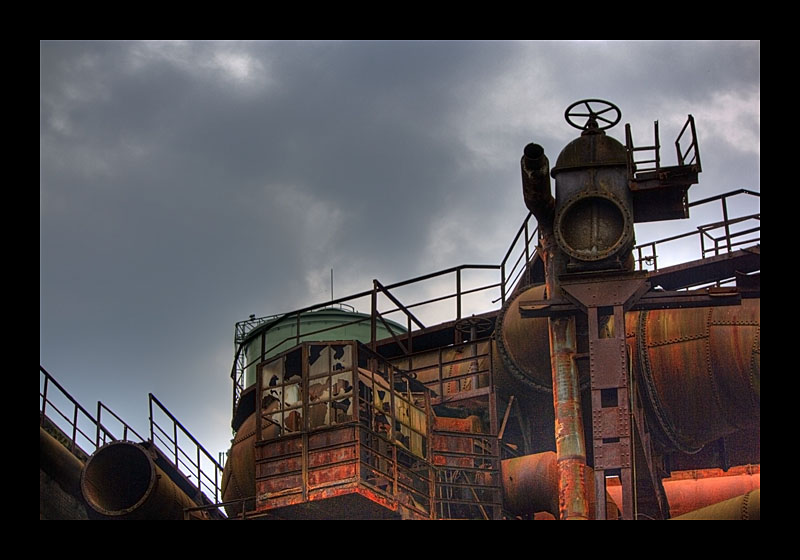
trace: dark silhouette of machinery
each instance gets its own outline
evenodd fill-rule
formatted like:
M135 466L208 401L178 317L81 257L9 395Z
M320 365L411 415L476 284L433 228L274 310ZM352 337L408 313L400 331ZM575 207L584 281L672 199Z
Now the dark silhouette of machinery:
M151 437L136 443L113 441L100 446L100 406L97 415L97 449L89 458L52 461L72 465L69 477L41 464L49 480L73 480L64 492L87 504L88 517L220 518L274 519L544 519L759 518L760 479L760 260L759 215L728 217L727 199L759 194L741 190L690 203L688 192L702 170L692 115L676 140L677 166L662 166L657 121L653 146L635 146L628 125L624 145L605 132L622 120L618 106L591 98L574 103L564 112L567 122L582 132L560 152L551 171L544 149L533 142L524 148L521 163L523 199L530 212L500 265L464 265L387 286L375 280L370 290L279 316L249 319L237 324L233 379L232 443L222 475L215 461L213 491L185 482L172 467ZM634 223L688 218L691 206L720 203L724 219L663 243L699 236L700 258L659 269L658 241L636 246ZM448 276L454 278L455 291L421 301L402 302L397 292ZM478 295L496 294L494 310L468 314ZM424 311L443 302L453 306L427 326ZM471 282L471 274L496 273L497 282ZM369 306L365 314L341 308L344 304ZM160 502L157 480L174 498Z

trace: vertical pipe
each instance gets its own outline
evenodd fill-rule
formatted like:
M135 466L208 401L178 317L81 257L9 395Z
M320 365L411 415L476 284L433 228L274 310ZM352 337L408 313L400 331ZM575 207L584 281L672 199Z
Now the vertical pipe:
M586 449L580 401L580 390L575 356L577 352L575 316L548 318L555 421L557 464L559 476L559 507L561 519L590 519L593 481L593 476L586 463ZM565 258L556 241L553 226L556 201L552 195L550 184L549 162L541 146L531 143L526 146L521 161L523 195L526 205L537 220L541 255L544 264L547 295L548 299L558 298L560 294L558 275L566 271Z
M592 492L590 487L592 475L586 464L586 449L580 401L580 390L575 354L577 353L575 316L549 318L549 325L551 348L551 367L553 376L557 465L559 477L559 508L561 520L589 520L591 515L590 498Z

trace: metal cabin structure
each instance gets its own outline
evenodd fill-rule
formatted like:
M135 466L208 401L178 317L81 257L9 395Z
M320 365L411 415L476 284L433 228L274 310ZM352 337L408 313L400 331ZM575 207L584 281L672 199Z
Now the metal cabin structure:
M277 316L251 318L236 325L231 427L235 437L212 496L182 507L186 518L276 519L758 519L760 506L760 213L732 215L730 202L746 198L758 204L759 192L739 190L690 202L688 193L702 169L692 115L675 142L677 165L663 166L657 121L653 145L637 146L627 125L624 144L605 133L622 119L620 109L604 100L588 99L571 104L564 116L581 134L561 151L552 170L541 146L526 145L521 161L523 200L530 211L499 265L462 265L387 286L374 279L372 289ZM680 235L636 245L634 223L688 218L691 209L717 207L720 218ZM689 243L696 249L693 258L664 266L675 246Z

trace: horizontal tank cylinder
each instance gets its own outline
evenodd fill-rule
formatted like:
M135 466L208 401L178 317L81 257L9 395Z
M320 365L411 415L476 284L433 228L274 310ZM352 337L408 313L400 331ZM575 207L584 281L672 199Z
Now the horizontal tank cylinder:
M742 299L741 305L627 312L626 317L626 341L633 368L661 442L666 448L691 453L724 436L760 425L760 299ZM497 341L501 372L534 391L551 392L551 367L546 318L520 318L519 302L544 300L544 286L533 286L506 304L498 318Z

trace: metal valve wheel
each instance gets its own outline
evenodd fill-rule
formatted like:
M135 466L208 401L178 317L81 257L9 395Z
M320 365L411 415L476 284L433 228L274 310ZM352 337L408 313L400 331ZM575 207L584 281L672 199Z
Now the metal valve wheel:
M455 325L455 329L464 333L471 333L473 328L475 329L475 334L477 335L491 331L494 327L494 323L490 319L472 316L474 317L463 318L457 321Z
M603 130L610 128L617 124L621 119L621 110L615 105L607 101L599 99L586 99L575 102L566 109L565 114L565 118L570 125L581 130L588 130L592 128ZM583 124L579 124L581 118L587 118ZM604 115L610 111L614 111L611 115ZM601 125L599 121L607 124Z

